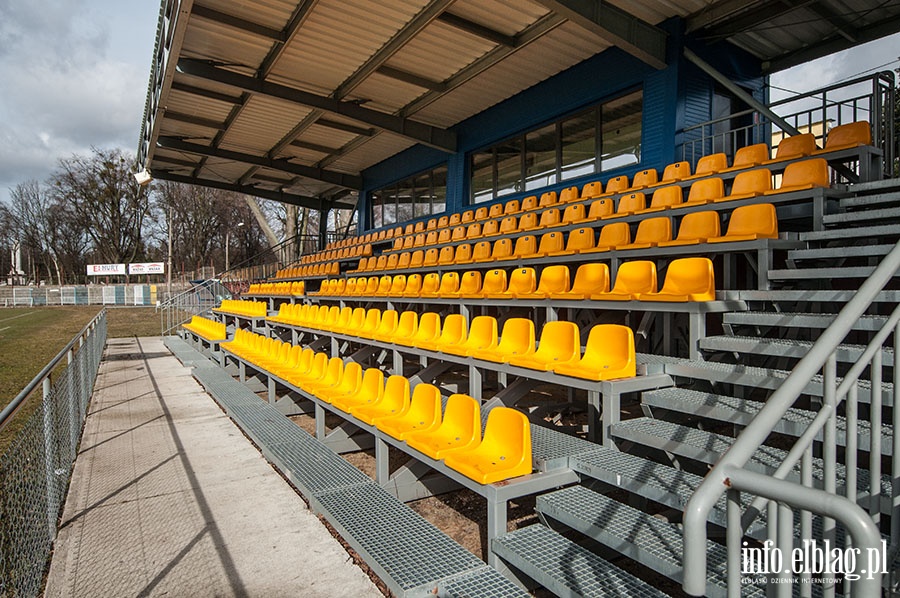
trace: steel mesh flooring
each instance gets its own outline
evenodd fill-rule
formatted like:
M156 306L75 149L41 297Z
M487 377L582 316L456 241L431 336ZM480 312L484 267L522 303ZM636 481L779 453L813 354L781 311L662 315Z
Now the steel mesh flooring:
M529 594L522 590L494 569L489 567L484 568L441 582L438 586L438 596L442 598L528 598Z
M309 442L273 443L265 447L273 458L278 460L280 467L291 480L312 494L362 484L371 483L371 479L355 467L351 465L312 437L307 435Z
M725 323L750 324L780 326L826 327L836 319L837 314L806 313L802 312L782 313L759 311L746 311L725 314ZM861 315L853 330L861 330L876 331L880 329L888 319L883 316Z
M667 596L665 594L540 524L536 524L510 533L494 541L494 548L513 564L559 595L594 596L633 597Z
M567 466L568 457L597 448L597 444L538 425L531 425L532 450L533 460L538 470L543 470L563 468Z
M330 522L343 530L342 536L363 555L368 564L381 568L386 574L385 580L393 580L403 591L434 582L439 579L484 566L482 561L377 485L372 483L318 494L316 499L326 513Z

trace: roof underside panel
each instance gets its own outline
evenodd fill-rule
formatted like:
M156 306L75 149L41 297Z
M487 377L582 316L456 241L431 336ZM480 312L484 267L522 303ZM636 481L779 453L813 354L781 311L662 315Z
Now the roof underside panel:
M283 138L296 124L310 113L311 109L301 105L262 96L254 96L248 102L223 138L222 147L255 154L265 154Z

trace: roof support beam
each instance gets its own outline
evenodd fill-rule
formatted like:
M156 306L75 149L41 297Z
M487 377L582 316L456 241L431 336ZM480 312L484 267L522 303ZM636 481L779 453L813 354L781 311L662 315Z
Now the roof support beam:
M153 178L188 184L199 185L229 191L300 206L316 210L326 207L332 207L328 204L323 205L321 200L317 198L292 194L281 191L262 189L248 185L243 185L208 179L201 179L177 174L163 170L157 170L152 172Z
M240 89L308 106L344 116L352 119L399 135L420 143L451 153L456 151L456 134L450 131L408 119L366 108L355 103L342 101L289 87L214 66L205 61L181 58L178 63L179 70L191 75L222 83Z
M275 42L269 52L263 60L257 72L257 76L261 79L265 79L272 71L289 43L296 34L311 12L319 0L304 0L299 3L290 20L281 33L281 39Z
M699 35L704 39L712 41L726 38L751 29L765 22L774 19L797 9L813 3L816 0L767 0L762 2L758 1L748 5L744 3L743 10L738 14L730 17L719 25L715 23L708 24ZM687 27L691 27L690 21Z
M228 26L243 31L281 42L285 41L283 32L279 30L273 29L205 6L194 4L191 11L192 16L198 17Z
M160 147L204 156L236 161L272 169L353 189L360 189L362 185L361 177L333 171L291 163L285 159L275 159L188 142L174 137L160 136L157 142Z
M516 43L516 37L503 34L483 25L448 12L441 14L438 20L458 29L500 45L510 47L514 47Z
M191 124L213 129L220 130L224 128L224 123L217 121L196 116L167 110L164 111L165 118L184 123Z
M390 78L417 86L426 89L437 92L441 92L445 91L445 86L443 83L428 79L402 70L387 66L381 66L376 71L377 73Z
M540 4L591 32L610 43L619 47L654 68L661 69L666 67L666 32L607 2L598 2L594 0L536 0Z
M178 91L202 97L219 101L224 103L233 104L241 103L243 100L241 96L225 94L215 91L202 88L178 81L173 81L171 87L172 91Z

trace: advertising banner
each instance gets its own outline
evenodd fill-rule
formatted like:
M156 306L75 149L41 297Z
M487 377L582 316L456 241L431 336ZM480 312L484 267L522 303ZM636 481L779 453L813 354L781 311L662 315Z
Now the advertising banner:
M133 275L165 274L165 264L161 262L157 262L155 263L132 263L128 265L128 274Z
M126 269L125 264L87 264L87 276L99 276L122 275L126 275Z

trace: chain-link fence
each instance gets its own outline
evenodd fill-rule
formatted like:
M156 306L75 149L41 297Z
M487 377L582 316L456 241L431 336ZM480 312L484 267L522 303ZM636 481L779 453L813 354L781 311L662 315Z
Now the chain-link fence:
M51 548L57 532L57 523L71 475L88 403L97 374L107 335L106 314L104 310L82 330L0 414L0 431L18 415L26 419L0 458L0 598L40 595ZM37 400L40 405L29 412L28 405Z

